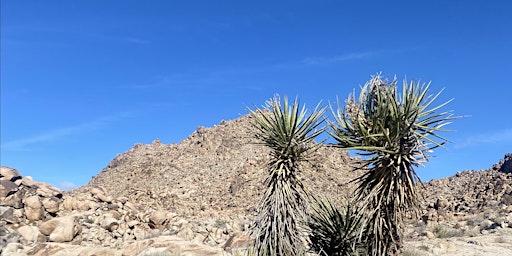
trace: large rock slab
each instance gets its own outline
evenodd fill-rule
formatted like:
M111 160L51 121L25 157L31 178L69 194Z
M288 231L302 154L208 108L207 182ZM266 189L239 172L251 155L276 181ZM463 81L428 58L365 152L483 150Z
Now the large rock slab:
M39 225L39 229L42 234L48 236L49 241L56 242L69 242L73 240L73 238L81 232L81 226L78 224L73 216L68 216L64 217L58 217L45 222Z
M44 237L36 226L27 226L29 225L25 226L19 227L17 231L22 235L25 240L32 242L45 242L45 237Z

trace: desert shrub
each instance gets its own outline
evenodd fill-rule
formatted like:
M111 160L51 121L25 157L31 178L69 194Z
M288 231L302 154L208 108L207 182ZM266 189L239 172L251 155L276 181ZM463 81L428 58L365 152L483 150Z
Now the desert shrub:
M324 199L318 199L308 222L309 232L310 230L309 239L311 243L311 250L316 253L323 256L346 256L359 254L363 255L363 251L361 233L362 216L357 214L358 208L349 204L344 205L340 209L335 206L328 199Z
M434 225L433 231L434 235L438 238L445 238L456 237L460 237L465 235L465 231L461 229L458 229L447 226L441 225L436 225L435 227Z

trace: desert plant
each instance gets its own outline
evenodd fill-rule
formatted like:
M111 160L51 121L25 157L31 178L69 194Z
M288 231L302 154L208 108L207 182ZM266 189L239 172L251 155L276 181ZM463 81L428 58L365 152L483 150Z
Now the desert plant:
M404 81L400 96L397 86L396 78L389 82L382 79L380 75L376 75L362 87L357 101L353 92L347 99L345 109L341 108L339 101L337 111L331 109L334 116L334 122L329 122L331 136L337 141L337 145L346 149L353 149L363 156L363 163L360 168L366 170L362 175L355 179L358 184L356 191L356 200L362 202L367 217L364 226L367 233L367 247L369 255L383 255L396 254L402 246L402 231L404 214L410 210L418 215L420 193L417 189L417 184L420 180L414 168L428 161L429 153L435 148L442 146L447 140L438 134L454 117L450 111L437 113L439 109L446 105L449 101L436 106L433 105L440 93L433 95L427 95L430 84Z
M283 102L277 95L268 101L264 109L249 110L254 121L253 125L255 137L265 146L271 149L271 159L268 165L268 175L265 182L267 188L258 207L259 211L250 234L255 238L254 249L256 255L298 255L304 252L304 247L298 225L303 222L308 203L306 190L297 175L300 169L299 163L308 159L309 155L319 147L313 140L325 130L322 126L325 108L316 107L312 112L308 112L303 105L299 110L299 103L297 99L290 104L285 96Z
M313 206L313 212L308 220L309 234L309 239L311 243L311 250L316 253L323 256L347 256L354 255L358 253L363 253L361 246L361 239L359 233L361 229L361 224L362 216L356 213L360 210L352 204L348 203L344 205L340 209L327 199L323 198L317 200L316 205Z

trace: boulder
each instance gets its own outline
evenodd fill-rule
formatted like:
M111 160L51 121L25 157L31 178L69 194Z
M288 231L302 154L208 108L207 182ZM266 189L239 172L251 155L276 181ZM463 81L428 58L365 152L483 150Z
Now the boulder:
M441 209L445 209L449 208L450 204L448 200L443 198L438 198L436 202L434 208L438 210Z
M160 210L162 211L157 211L152 213L149 218L150 223L151 223L159 227L164 224L167 220L167 213L168 212Z
M34 181L33 180L31 176L23 176L21 180L21 184L25 186L26 187L34 187L36 186L36 182Z
M23 226L17 229L18 233L20 233L23 237L26 240L32 242L45 242L45 237L44 237L36 226L30 226L26 225L28 226Z
M48 213L54 214L58 212L59 210L60 202L59 198L58 198L54 196L51 197L43 198L42 203L45 209Z
M21 179L21 176L19 172L15 169L9 167L3 166L1 166L0 169L0 180L12 181L13 182L16 180Z
M19 188L18 187L13 181L7 180L0 180L0 197L3 198L8 196L17 192Z
M37 194L41 196L42 197L53 197L62 198L62 191L57 188L46 183L42 182L36 182L37 192Z
M114 231L119 227L119 223L118 219L115 218L110 216L106 216L101 223L102 228L103 228L109 231Z
M56 242L68 242L73 240L73 238L81 232L81 226L78 224L73 216L68 216L64 217L58 217L45 222L39 225L39 231L43 234L49 237L49 241Z
M6 206L0 206L0 220L2 220L6 221L10 223L14 223L15 221L14 214L14 210L12 207Z
M44 217L44 212L42 204L39 198L39 196L30 196L24 199L24 206L25 214L27 219L35 221L40 220Z
M106 191L105 193L104 189L96 187L92 187L90 191L93 196L102 202L106 202L108 203L112 202L112 198L108 196L106 196Z
M4 205L14 207L12 208L18 209L22 209L24 206L23 199L24 195L23 190L22 190L10 195L4 198L3 199L1 203Z
M512 158L510 159L504 163L504 164L500 169L499 171L505 173L512 173Z

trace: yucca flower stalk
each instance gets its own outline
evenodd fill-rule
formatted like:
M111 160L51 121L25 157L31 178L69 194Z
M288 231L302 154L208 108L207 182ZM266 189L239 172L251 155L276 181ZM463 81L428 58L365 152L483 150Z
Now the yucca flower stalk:
M289 256L304 253L305 246L298 226L304 221L308 205L308 193L297 176L300 169L300 162L307 161L309 156L320 146L313 140L325 130L322 126L325 109L317 106L310 114L304 106L300 110L297 98L290 104L285 96L282 102L277 95L267 102L264 109L249 110L254 120L253 125L255 137L265 146L271 150L271 159L268 165L268 175L265 182L267 188L258 208L259 212L250 234L254 237L254 248L256 255Z
M437 113L440 109L451 101L445 102L439 105L434 105L441 92L432 96L428 94L430 84L404 80L400 95L396 83L396 78L389 82L376 75L362 87L358 101L352 93L347 100L345 109L341 108L338 101L338 109L334 113L335 121L329 123L330 135L338 142L338 146L347 149L353 149L363 156L363 166L367 171L355 180L358 184L356 191L356 200L360 201L365 209L366 220L364 225L367 239L368 253L372 255L388 255L398 253L402 245L402 232L404 215L408 210L418 215L421 195L416 184L421 182L414 168L422 165L427 162L432 150L445 144L447 140L438 134L455 118L450 111Z

